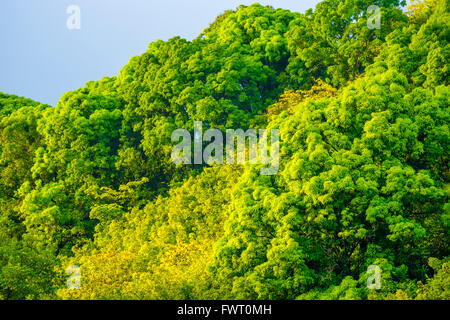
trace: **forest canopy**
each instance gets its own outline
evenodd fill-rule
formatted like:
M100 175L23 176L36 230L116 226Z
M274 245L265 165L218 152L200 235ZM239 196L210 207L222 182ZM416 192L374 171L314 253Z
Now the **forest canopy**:
M404 0L325 0L303 14L256 4L224 12L192 42L179 37L151 43L144 54L133 57L117 76L89 82L83 88L65 93L55 107L0 92L0 299L410 299L450 299L450 265L449 244L450 210L449 133L450 25L449 0L414 1L406 10ZM193 132L194 121L202 121L207 128L228 129L279 129L280 166L277 175L261 176L258 165L175 165L171 160L172 132L181 127ZM372 291L367 285L369 266L377 266L381 271L381 287ZM368 6L380 7L380 28L368 28ZM67 281L74 266L80 268L80 288L68 288Z

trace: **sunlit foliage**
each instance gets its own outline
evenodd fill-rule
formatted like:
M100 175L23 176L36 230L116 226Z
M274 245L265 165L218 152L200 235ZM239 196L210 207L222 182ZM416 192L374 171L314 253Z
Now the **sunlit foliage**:
M449 229L450 225L449 184L449 78L449 13L447 0L415 1L405 14L398 0L325 0L304 14L254 4L227 11L191 42L178 37L150 44L146 53L132 58L118 76L87 83L84 88L65 93L55 108L26 99L0 92L0 299L449 299ZM263 128L280 130L280 167L277 175L261 176L258 165L174 165L171 160L171 133L180 127L192 131L195 120L202 121L207 128ZM366 284L370 264L382 269L380 290L370 290ZM68 266L80 266L81 284L79 290L66 287ZM371 29L367 26L369 4L381 7L381 29Z

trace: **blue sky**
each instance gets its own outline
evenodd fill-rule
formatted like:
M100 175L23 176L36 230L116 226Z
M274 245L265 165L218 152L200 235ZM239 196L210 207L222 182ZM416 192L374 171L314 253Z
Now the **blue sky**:
M115 76L132 56L144 53L149 43L158 39L166 40L174 36L180 36L190 40L194 38L215 19L217 15L228 9L234 9L241 4L248 5L257 1L213 0L167 0L163 1L145 0L0 0L0 38L2 42L0 53L0 91L26 97L55 106L63 93L83 86L87 81L100 79L104 76ZM274 0L257 2L300 12L315 7L319 0ZM81 11L81 28L77 30L68 30L66 23L70 15L66 11L70 5L78 5Z

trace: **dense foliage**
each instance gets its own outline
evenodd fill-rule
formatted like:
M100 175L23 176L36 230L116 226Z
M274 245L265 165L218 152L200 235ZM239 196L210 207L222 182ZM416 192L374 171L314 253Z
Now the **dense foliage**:
M302 14L256 4L223 13L194 41L177 38L151 43L146 53L131 59L118 76L87 83L86 87L64 94L55 108L29 100L0 92L0 299L450 299L449 229L450 225L449 184L450 17L448 0L415 1L406 13L398 0L324 0L314 9ZM258 165L173 165L171 133L178 128L193 130L194 120L201 120L206 128L264 128L280 130L280 167L277 175L261 176ZM370 264L381 268L381 289L370 291L366 284ZM67 289L67 266L80 266L81 288ZM367 28L369 5L381 7L381 29Z

